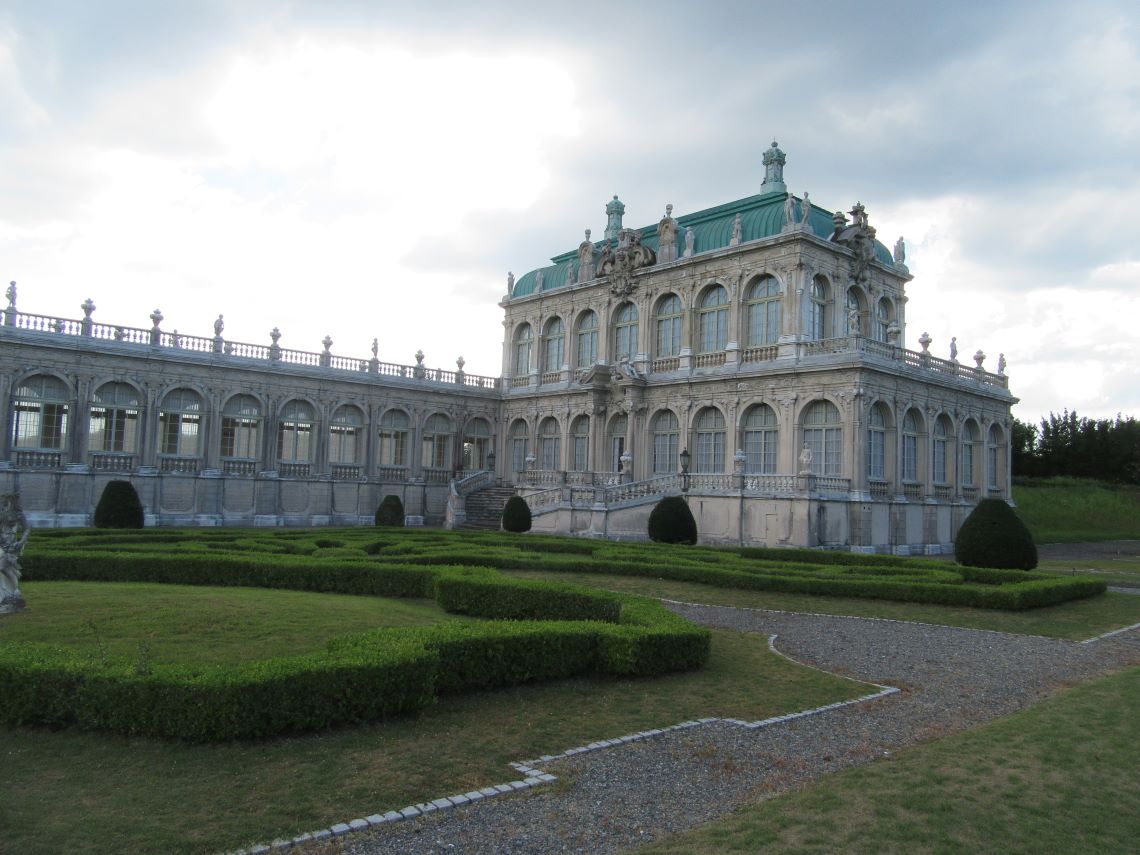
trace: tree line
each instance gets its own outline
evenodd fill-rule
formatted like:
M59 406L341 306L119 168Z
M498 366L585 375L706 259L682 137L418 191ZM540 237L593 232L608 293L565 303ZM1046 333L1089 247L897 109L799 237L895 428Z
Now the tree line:
M1140 484L1140 422L1133 416L1123 417L1119 414L1113 419L1090 419L1066 410L1060 415L1052 413L1037 425L1015 419L1012 432L1012 467L1014 476L1037 477L1065 476L1094 479L1117 483Z

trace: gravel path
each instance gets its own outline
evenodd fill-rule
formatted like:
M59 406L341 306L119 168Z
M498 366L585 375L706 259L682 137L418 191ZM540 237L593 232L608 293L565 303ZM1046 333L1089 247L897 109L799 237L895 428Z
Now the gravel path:
M892 621L678 604L672 608L704 625L778 635L775 648L796 660L901 691L888 696L754 728L717 719L624 744L530 765L559 779L521 792L383 825L336 839L329 851L366 855L377 853L616 853L714 819L757 797L799 785L839 769L867 762L897 749L971 727L1027 706L1062 687L1140 662L1140 628L1085 643ZM559 753L570 746L550 746Z

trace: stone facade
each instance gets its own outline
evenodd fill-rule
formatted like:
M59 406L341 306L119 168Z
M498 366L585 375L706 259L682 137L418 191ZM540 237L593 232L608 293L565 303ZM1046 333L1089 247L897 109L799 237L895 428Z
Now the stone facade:
M212 339L164 332L157 309L148 330L95 324L89 300L79 321L23 314L16 309L13 286L1 333L1 492L18 491L34 525L85 525L106 480L127 476L136 484L152 524L269 525L367 523L383 494L400 494L410 515L434 522L462 523L465 495L496 480L518 486L533 508L536 529L608 537L643 537L649 509L662 494L684 492L706 542L832 546L865 551L942 552L979 496L1009 496L1010 395L1002 361L997 375L984 370L981 350L971 366L933 357L924 333L921 352L905 351L907 266L901 238L892 253L878 241L862 204L833 214L787 192L783 179L784 154L774 145L764 154L765 180L756 196L675 218L670 204L660 222L639 231L622 227L623 205L616 197L606 206L607 226L602 241L584 240L540 269L507 281L501 379L427 368L396 365L335 355L282 350L275 329L268 346L226 342L220 317Z

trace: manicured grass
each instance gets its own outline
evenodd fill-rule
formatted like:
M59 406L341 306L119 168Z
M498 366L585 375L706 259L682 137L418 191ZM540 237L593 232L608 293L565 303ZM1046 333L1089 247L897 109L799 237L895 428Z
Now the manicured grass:
M907 750L895 756L824 779L800 791L780 796L736 812L730 817L637 851L648 855L775 852L784 853L845 852L1098 853L1135 851L1140 834L1140 749L1135 718L1140 702L1140 668L1135 668L1068 691L1034 707L977 729Z
M506 764L593 741L702 716L718 715L754 719L858 696L870 691L866 686L799 666L770 653L763 636L715 631L710 661L703 670L653 679L577 679L448 698L417 717L373 726L254 744L189 745L70 731L20 730L10 733L0 785L0 824L12 853L215 852L297 833L448 794L509 780L516 775Z
M1041 560L1037 569L1041 571L1057 573L1061 575L1090 575L1102 580L1111 585L1140 588L1140 558L1114 558L1101 556L1090 559L1051 559Z
M27 612L0 620L0 643L19 641L41 642L73 648L94 656L125 656L133 659L143 651L151 663L211 664L257 660L321 650L331 637L382 626L398 627L427 625L458 618L443 611L434 601L349 596L251 588L220 588L159 584L31 581L21 587L30 607Z
M1105 484L1095 481L1067 478L1054 478L1017 482L1012 491L1017 510L1038 543L1077 542L1140 538L1140 488Z
M601 587L609 590L704 604L894 619L1078 640L1089 638L1108 631L1140 622L1140 596L1110 592L1093 598L1071 601L1053 606L1014 612L959 607L898 603L888 601L728 589L695 583L627 576L519 571L503 571L526 578L558 579L575 584Z

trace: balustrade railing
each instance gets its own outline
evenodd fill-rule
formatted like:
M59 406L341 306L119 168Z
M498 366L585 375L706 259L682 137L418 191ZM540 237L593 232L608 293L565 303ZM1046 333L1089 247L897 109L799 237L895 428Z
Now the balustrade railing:
M362 466L355 464L333 463L330 468L331 475L334 480L359 480L362 476Z
M722 473L693 473L689 475L690 490L702 492L716 492L737 490L736 475Z
M100 452L91 452L89 456L91 470L98 471L129 472L135 468L136 455L132 453Z
M869 480L868 485L869 491L872 497L877 498L887 498L889 495L889 483L884 480Z
M924 485L917 483L903 483L903 490L904 496L908 499L920 499L924 497Z
M850 479L846 478L831 476L813 476L810 476L810 489L816 492L829 493L845 493L850 491Z
M936 499L943 500L950 500L952 497L952 488L948 485L934 485L934 494Z
M646 480L605 487L604 500L607 505L644 497L658 495L681 488L681 474L670 474L651 478Z
M555 506L562 502L562 489L559 487L539 491L529 494L523 497L532 511Z
M463 497L475 492L492 483L494 479L494 473L486 470L480 470L467 475L453 482L453 488L456 495Z
M558 383L564 379L563 371L551 371L542 373L540 377L540 383L544 385Z
M756 474L745 473L743 477L743 489L746 493L783 494L795 492L798 488L796 475Z
M679 370L680 366L680 358L677 356L670 356L656 359L651 362L651 371L655 373L669 372Z
M378 467L379 478L384 481L406 481L408 473L407 467L388 465L382 465Z
M750 347L741 351L741 362L755 362L772 360L777 358L779 349L778 346L773 345Z
M422 475L425 482L430 483L448 483L451 479L451 470L439 468L429 468L423 470Z
M531 469L519 473L519 483L526 486L543 486L560 485L566 482L566 473L559 470L537 470Z
M188 456L160 455L159 460L159 468L162 472L190 474L197 473L201 464L201 458Z
M278 472L280 477L289 478L307 478L310 472L311 464L307 462L290 462L282 461L278 463Z
M973 486L961 486L961 494L964 500L968 502L974 502L977 500L979 491L977 487Z
M16 465L23 468L52 469L62 467L63 455L61 451L28 450L21 450L17 449L14 453Z
M529 375L525 375L521 376L516 376L511 378L511 388L519 388L528 387L530 384L530 379Z
M257 471L257 461L244 459L227 459L222 461L222 469L227 475L231 475L245 477L251 477L255 475Z
M723 366L726 361L726 355L724 351L719 352L698 354L693 358L694 367L699 368L716 367Z

